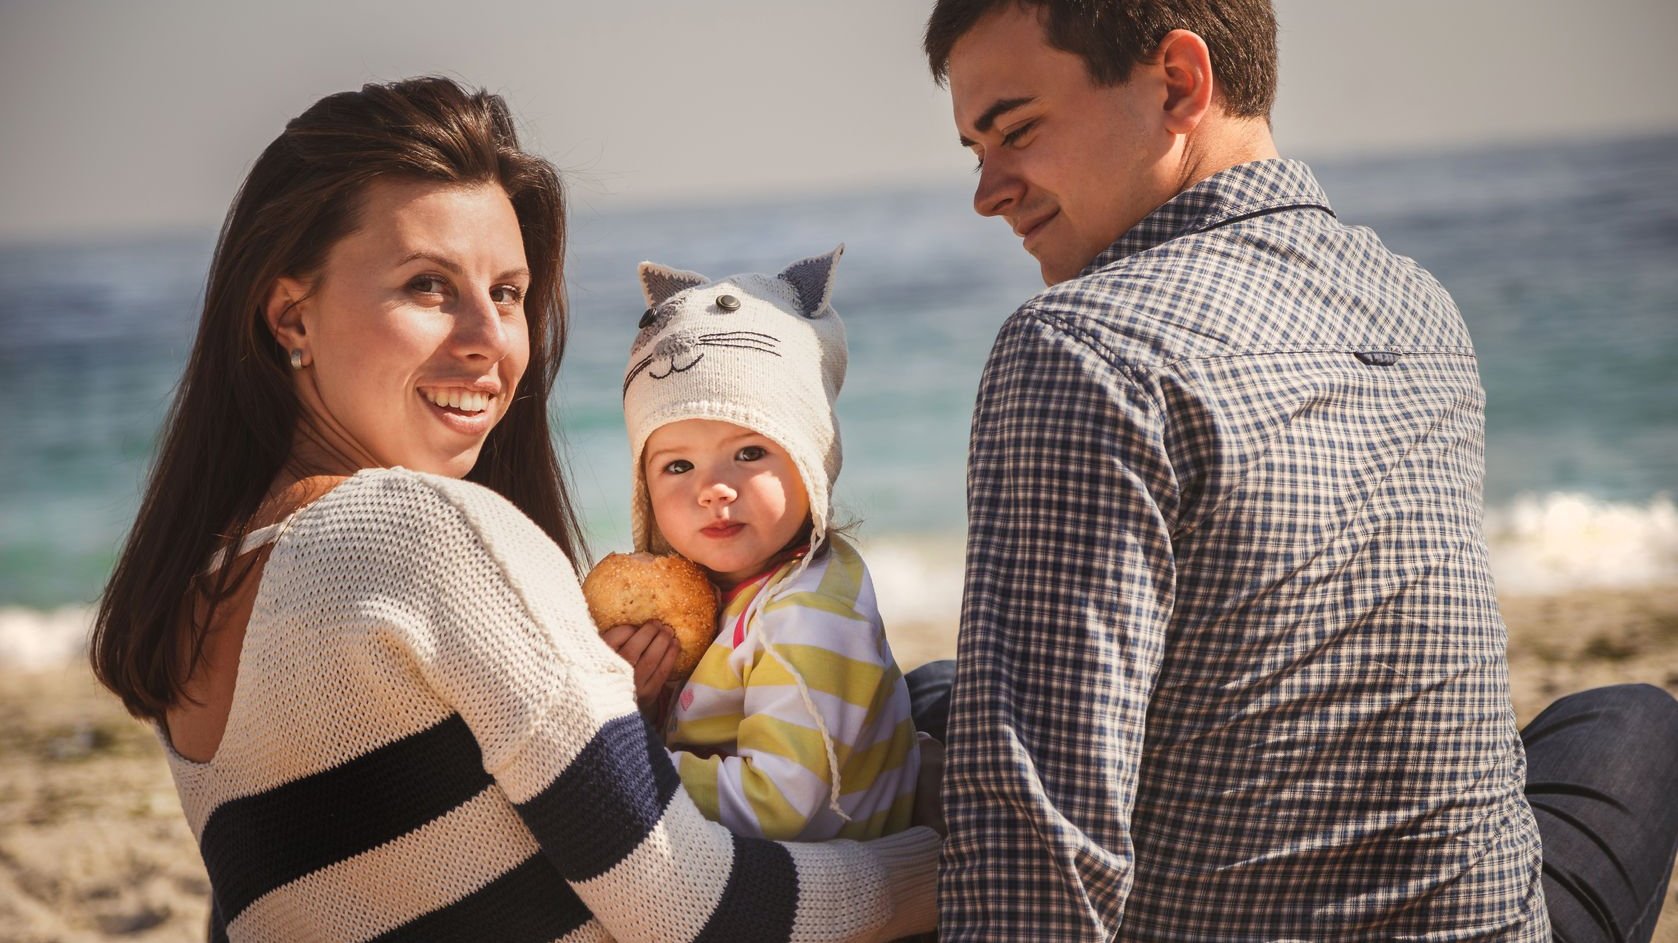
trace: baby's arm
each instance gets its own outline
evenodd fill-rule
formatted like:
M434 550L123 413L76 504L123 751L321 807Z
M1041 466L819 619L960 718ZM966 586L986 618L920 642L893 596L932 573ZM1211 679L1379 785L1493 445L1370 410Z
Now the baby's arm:
M689 684L693 702L681 713L673 742L717 742L702 732L719 724L737 724L733 755L719 756L677 749L671 752L687 789L703 813L740 834L782 839L819 840L835 837L873 837L906 828L912 813L918 757L906 690L872 613L858 613L853 603L805 593L777 600L764 610L752 632L769 641L738 679L744 694L710 689L699 675ZM842 815L832 810L834 773L839 774Z

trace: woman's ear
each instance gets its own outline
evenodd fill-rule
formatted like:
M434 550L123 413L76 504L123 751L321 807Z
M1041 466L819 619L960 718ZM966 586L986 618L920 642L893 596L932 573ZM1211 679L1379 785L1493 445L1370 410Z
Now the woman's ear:
M305 358L312 359L308 346L308 338L302 315L301 303L307 296L307 287L301 280L291 277L280 277L273 283L264 306L264 319L277 344L287 352L302 351Z
M1168 33L1157 47L1158 67L1163 70L1166 90L1164 127L1173 134L1191 133L1205 117L1211 107L1215 90L1214 77L1208 47L1201 37L1189 30L1177 29Z

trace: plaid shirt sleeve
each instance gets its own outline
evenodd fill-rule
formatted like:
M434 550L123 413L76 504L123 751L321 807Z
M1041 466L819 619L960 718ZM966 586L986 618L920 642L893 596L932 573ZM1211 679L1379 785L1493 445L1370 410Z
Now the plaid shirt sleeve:
M944 796L951 833L940 862L941 940L1109 940L1123 917L1135 865L1129 820L1136 798L1147 706L1161 663L1166 628L1173 606L1174 565L1170 529L1178 492L1164 448L1160 405L1078 327L1027 306L1003 327L985 370L973 425L969 470L967 571Z

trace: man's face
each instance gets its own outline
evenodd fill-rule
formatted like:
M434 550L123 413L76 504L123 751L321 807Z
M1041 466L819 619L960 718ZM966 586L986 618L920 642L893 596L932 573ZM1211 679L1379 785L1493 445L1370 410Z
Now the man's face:
M1081 57L1049 46L1037 14L1010 5L980 21L952 47L948 72L957 130L981 163L973 206L983 216L1002 216L1038 260L1046 285L1072 278L1111 243L1175 194L1169 161L1176 139L1164 126L1166 87L1149 68L1138 66L1125 84L1109 87L1093 85Z

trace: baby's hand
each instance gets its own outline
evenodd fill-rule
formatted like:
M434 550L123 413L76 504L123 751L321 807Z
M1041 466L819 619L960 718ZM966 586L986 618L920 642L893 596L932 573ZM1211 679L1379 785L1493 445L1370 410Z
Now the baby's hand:
M634 667L636 697L643 703L656 698L663 688L673 669L678 651L678 646L673 631L661 622L651 621L638 626L618 625L610 627L601 632L601 637L609 646Z

